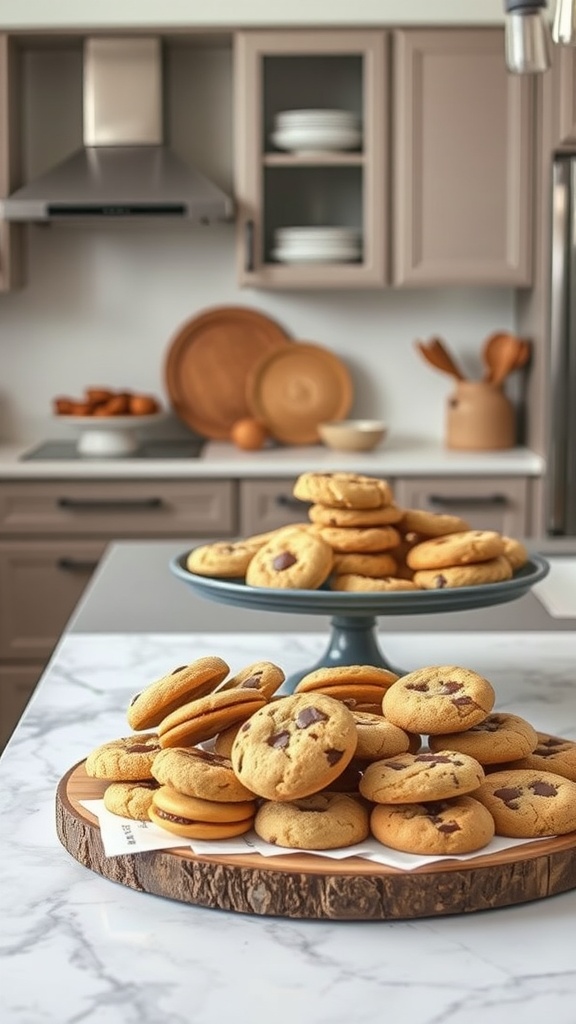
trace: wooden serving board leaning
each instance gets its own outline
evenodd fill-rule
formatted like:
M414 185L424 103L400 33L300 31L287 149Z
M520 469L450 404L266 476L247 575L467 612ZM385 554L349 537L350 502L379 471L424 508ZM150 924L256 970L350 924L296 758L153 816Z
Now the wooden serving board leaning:
M101 798L107 783L87 777L83 762L70 769L59 783L56 798L57 833L62 844L74 858L99 875L139 891L162 896L195 905L252 914L297 918L341 920L385 920L422 918L491 909L543 898L576 888L576 833L514 847L500 853L480 856L471 861L445 861L407 872L355 858L338 861L314 855L289 854L268 859L257 855L200 857L185 848L110 857L105 857L97 819L81 806L80 801Z

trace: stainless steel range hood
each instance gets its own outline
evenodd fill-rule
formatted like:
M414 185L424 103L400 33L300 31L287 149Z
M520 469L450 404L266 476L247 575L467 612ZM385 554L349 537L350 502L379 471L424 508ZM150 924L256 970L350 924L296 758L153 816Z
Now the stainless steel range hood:
M45 221L106 218L127 219L172 218L204 223L229 219L233 211L232 200L203 175L190 168L165 145L163 138L161 41L156 38L95 38L87 38L84 45L83 120L83 148L41 177L19 189L1 203L4 218L9 221Z

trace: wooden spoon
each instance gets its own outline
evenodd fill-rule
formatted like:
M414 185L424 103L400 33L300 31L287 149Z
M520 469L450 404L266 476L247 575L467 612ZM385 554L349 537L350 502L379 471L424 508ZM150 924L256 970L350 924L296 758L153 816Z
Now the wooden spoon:
M465 376L458 367L453 358L440 338L435 337L426 342L416 340L415 345L429 364L447 374L454 377L458 380L464 380Z
M492 371L490 381L493 385L499 386L510 373L518 368L519 362L523 357L523 351L521 340L513 335L509 335L502 339L491 359Z
M501 347L510 347L510 340L521 345L527 344L509 332L496 332L487 337L482 350L482 360L485 368L484 379L485 382L493 382L493 376L500 366L500 357Z

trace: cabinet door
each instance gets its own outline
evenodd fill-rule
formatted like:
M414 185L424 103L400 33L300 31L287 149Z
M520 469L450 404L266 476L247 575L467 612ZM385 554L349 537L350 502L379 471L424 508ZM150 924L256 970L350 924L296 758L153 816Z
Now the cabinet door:
M527 478L504 479L497 477L486 478L472 477L441 478L430 477L398 480L395 485L395 498L398 505L408 508L422 509L440 513L456 515L466 520L473 529L495 530L505 535L521 538L529 535L529 482Z
M261 479L245 480L241 482L240 501L240 536L246 537L276 529L282 526L298 522L308 522L308 504L292 496L295 478L280 478L271 480Z
M17 51L16 44L4 33L0 33L0 203L19 183L19 147L16 136L19 121L16 108L16 98L18 82ZM6 292L21 285L22 281L22 252L25 228L21 225L11 224L1 219L0 213L0 292Z
M16 726L29 700L42 673L44 667L40 664L22 666L18 665L0 666L0 752L2 751Z
M386 280L387 138L387 34L376 31L308 31L254 32L239 32L235 38L235 191L238 209L238 272L240 285L279 288L358 287L382 285ZM273 143L277 115L284 110L344 109L359 118L362 135L360 147L354 150L288 151ZM339 227L357 231L361 244L361 257L343 256L342 261L289 262L277 253L277 229L291 227Z
M0 541L0 659L42 660L49 657L95 568L105 548L105 542L74 541L69 539L54 541Z
M529 285L532 272L531 190L532 186L534 84L531 77L509 74L505 68L503 32L499 29L435 29L396 31L393 38L393 147L394 173L393 215L393 284L419 286L454 284L493 285Z
M7 482L0 484L0 535L62 534L76 536L85 535L114 537L161 536L231 536L235 529L235 483L231 480L170 481L149 479L144 481L69 481L45 482L29 481Z

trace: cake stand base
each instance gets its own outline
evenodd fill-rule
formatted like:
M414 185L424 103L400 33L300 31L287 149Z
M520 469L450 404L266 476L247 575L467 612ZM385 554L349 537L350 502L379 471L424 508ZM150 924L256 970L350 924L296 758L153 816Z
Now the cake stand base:
M370 665L387 669L400 676L406 674L404 670L390 664L379 647L376 636L376 616L333 616L330 621L331 629L328 645L320 659L313 665L288 677L283 684L279 692L281 694L291 694L304 676L320 668L353 665Z

